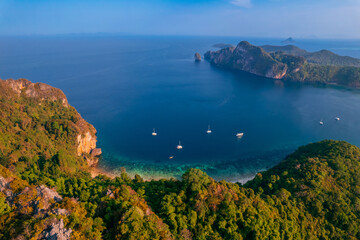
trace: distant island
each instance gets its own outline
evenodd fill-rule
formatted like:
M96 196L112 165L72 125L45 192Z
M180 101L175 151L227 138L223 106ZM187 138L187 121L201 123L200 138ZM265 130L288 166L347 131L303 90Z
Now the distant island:
M280 42L283 44L290 44L295 43L295 40L291 37L288 38Z
M223 49L223 48L234 47L234 45L230 44L222 43L218 43L211 46L213 47Z
M308 52L293 45L279 46L263 45L265 46L255 46L246 41L242 41L235 47L230 47L222 49L218 51L209 51L204 54L205 59L215 66L228 69L245 71L263 77L291 82L297 82L323 84L329 84L338 85L355 88L360 88L360 59L345 56L341 56L327 50L323 50L316 52Z

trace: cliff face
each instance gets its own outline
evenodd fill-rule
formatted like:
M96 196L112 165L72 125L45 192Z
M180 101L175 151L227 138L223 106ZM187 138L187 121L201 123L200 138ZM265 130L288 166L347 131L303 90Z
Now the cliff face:
M214 52L209 50L205 55L205 59L211 63L219 67L227 68L231 69L245 71L257 75L269 78L278 79L282 79L288 71L287 65L272 58L270 54L266 52L261 48L253 45L245 41L241 41L235 48L231 47L219 50Z
M33 83L25 79L20 79L16 80L11 79L7 80L0 80L0 98L8 101L0 107L10 111L7 113L3 112L3 118L12 118L12 115L18 115L19 124L23 134L31 133L31 127L39 126L43 126L47 137L54 142L48 148L54 145L56 149L67 146L60 146L65 140L66 133L66 142L70 144L70 148L74 144L73 148L77 155L83 157L89 166L95 166L98 162L99 154L90 154L96 147L97 138L95 129L92 125L85 121L75 109L69 105L66 96L61 90L43 83ZM15 102L19 102L21 106L13 106ZM28 103L31 102L31 111ZM2 134L9 134L9 131ZM9 110L12 106L14 110ZM24 136L25 140L29 136ZM14 132L17 130L14 127ZM11 151L9 154L12 155Z
M311 53L291 45L283 46L271 46L267 45L260 47L254 46L247 42L243 41L238 44L237 47L230 47L216 51L208 51L205 55L205 59L215 66L228 69L245 71L260 76L284 81L322 84L340 85L355 88L360 88L360 59L337 55L329 51L324 50L317 52Z
M33 83L28 80L24 79L12 80L14 79L9 79L1 82L3 85L7 85L9 87L19 96L23 94L28 97L33 98L35 98L41 101L47 100L52 101L60 100L62 102L63 106L67 107L68 106L68 102L64 93L59 89L53 87L49 85L42 83Z

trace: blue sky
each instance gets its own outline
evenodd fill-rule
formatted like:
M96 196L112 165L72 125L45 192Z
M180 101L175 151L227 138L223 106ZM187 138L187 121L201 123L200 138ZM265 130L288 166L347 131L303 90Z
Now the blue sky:
M73 0L0 0L0 34L7 35L54 34L71 33L92 33L101 32L135 34L166 35L211 35L234 36L275 37L285 37L290 36L298 38L360 38L360 0L208 0Z

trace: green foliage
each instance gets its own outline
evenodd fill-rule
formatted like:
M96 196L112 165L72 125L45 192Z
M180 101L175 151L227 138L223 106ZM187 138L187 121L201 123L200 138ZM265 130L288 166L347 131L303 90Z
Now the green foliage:
M301 147L278 165L271 169L260 173L251 181L244 185L223 181L217 182L199 169L188 169L180 180L173 179L153 181L145 181L137 174L133 180L123 171L120 176L113 179L102 175L92 178L83 166L84 160L77 156L75 145L79 116L73 108L64 106L61 102L55 101L38 102L24 96L15 98L6 88L0 88L0 190L0 239L39 239L50 224L62 218L66 229L72 228L71 239L250 239L360 239L360 149L345 142L327 140ZM308 64L302 59L275 53L273 57L287 64L293 70L304 63L307 70L294 73L296 77L316 76L320 79L325 76L345 76L358 73L356 68L342 68L333 72L333 68ZM62 201L46 200L37 194L37 185L44 185L55 190L63 197Z

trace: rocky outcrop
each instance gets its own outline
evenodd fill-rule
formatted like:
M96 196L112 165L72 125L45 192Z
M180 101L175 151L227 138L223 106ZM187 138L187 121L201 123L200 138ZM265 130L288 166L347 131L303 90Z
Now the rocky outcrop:
M54 220L45 231L43 231L41 235L43 236L42 239L49 240L69 240L71 236L72 230L73 229L67 229L64 227L64 223L62 219L58 220L59 219Z
M62 198L57 192L42 185L43 186L40 186L36 187L37 196L36 200L37 199L34 203L35 209L35 214L42 212L49 209L52 205L53 202L58 202L62 201Z
M282 79L286 74L288 69L287 65L274 59L269 53L265 52L262 48L252 45L246 41L242 41L235 47L231 47L219 50L220 51L208 51L205 55L205 59L211 63L219 67L231 69L244 71L260 76L275 79Z
M195 53L194 57L196 62L200 62L202 59L200 53Z
M24 94L29 97L34 98L40 99L41 101L45 100L54 101L60 100L64 106L68 107L68 102L66 97L65 95L60 89L56 88L44 83L33 83L26 79L19 79L17 80L9 79L4 81L15 93L19 95L23 93Z
M91 154L89 153L93 150L92 149L96 148L96 137L89 132L84 133L86 134L79 134L77 137L77 145L78 143L77 152L78 156L80 156L84 154Z
M6 198L6 204L8 204L14 212L14 214L18 214L22 216L26 216L43 221L44 230L37 239L62 240L70 239L72 231L72 229L68 229L64 227L64 223L62 219L58 219L59 215L68 216L71 211L60 208L53 208L57 203L62 201L64 199L53 189L51 189L43 185L36 187L27 183L26 181L20 179L8 170L0 165L0 195L4 194ZM21 233L14 239L27 239Z

